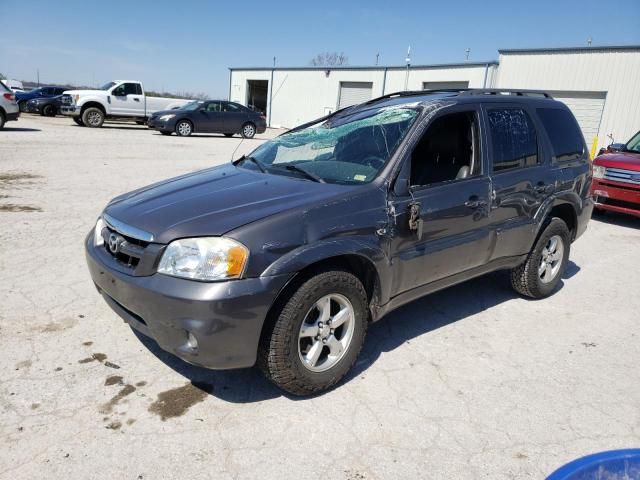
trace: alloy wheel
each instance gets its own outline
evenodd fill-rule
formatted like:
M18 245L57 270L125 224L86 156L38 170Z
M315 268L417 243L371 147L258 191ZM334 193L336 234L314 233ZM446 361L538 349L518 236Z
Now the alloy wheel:
M540 263L538 269L538 276L543 283L549 283L555 279L562 265L564 252L564 244L562 238L558 235L553 235L549 240L543 249Z

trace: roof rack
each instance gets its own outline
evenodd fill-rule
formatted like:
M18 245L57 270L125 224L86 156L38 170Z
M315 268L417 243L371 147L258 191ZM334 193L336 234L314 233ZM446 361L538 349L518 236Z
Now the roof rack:
M501 95L508 94L506 95L525 96L542 96L546 98L553 98L549 93L542 91L535 90L517 89L463 89L465 90L460 90L460 94L465 96L470 95Z

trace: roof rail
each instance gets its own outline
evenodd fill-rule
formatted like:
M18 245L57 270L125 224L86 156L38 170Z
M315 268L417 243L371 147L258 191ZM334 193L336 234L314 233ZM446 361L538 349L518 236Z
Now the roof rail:
M542 96L546 98L553 98L549 93L542 91L537 90L515 89L468 89L460 91L460 95L466 96L469 95L504 95L504 94L520 96Z

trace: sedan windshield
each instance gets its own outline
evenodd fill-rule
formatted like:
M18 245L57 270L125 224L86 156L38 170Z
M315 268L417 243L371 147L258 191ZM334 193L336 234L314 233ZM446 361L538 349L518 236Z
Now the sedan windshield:
M116 85L116 83L114 82L109 82L100 87L100 90L108 90L112 87Z
M267 173L294 176L311 180L343 184L361 184L371 182L387 162L417 116L418 109L405 107L362 110L345 116L333 117L309 127L284 134L260 146L248 156L252 161L241 162L243 167L255 169L259 168Z
M179 107L178 110L194 111L199 108L202 104L204 102L200 101L193 101Z
M631 152L640 153L640 132L639 132L626 144L625 149L626 150Z

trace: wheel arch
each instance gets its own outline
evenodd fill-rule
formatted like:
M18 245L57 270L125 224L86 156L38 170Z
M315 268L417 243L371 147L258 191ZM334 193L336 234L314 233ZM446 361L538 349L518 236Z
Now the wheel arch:
M534 241L534 245L549 219L555 217L559 218L565 222L570 232L572 242L576 237L578 226L578 213L574 202L580 202L580 198L577 194L573 193L564 197L554 197L549 199L538 212L537 219L537 229Z
M99 102L93 101L88 101L81 106L81 111L80 115L82 116L86 109L93 107L100 109L105 116L107 115L105 107Z

